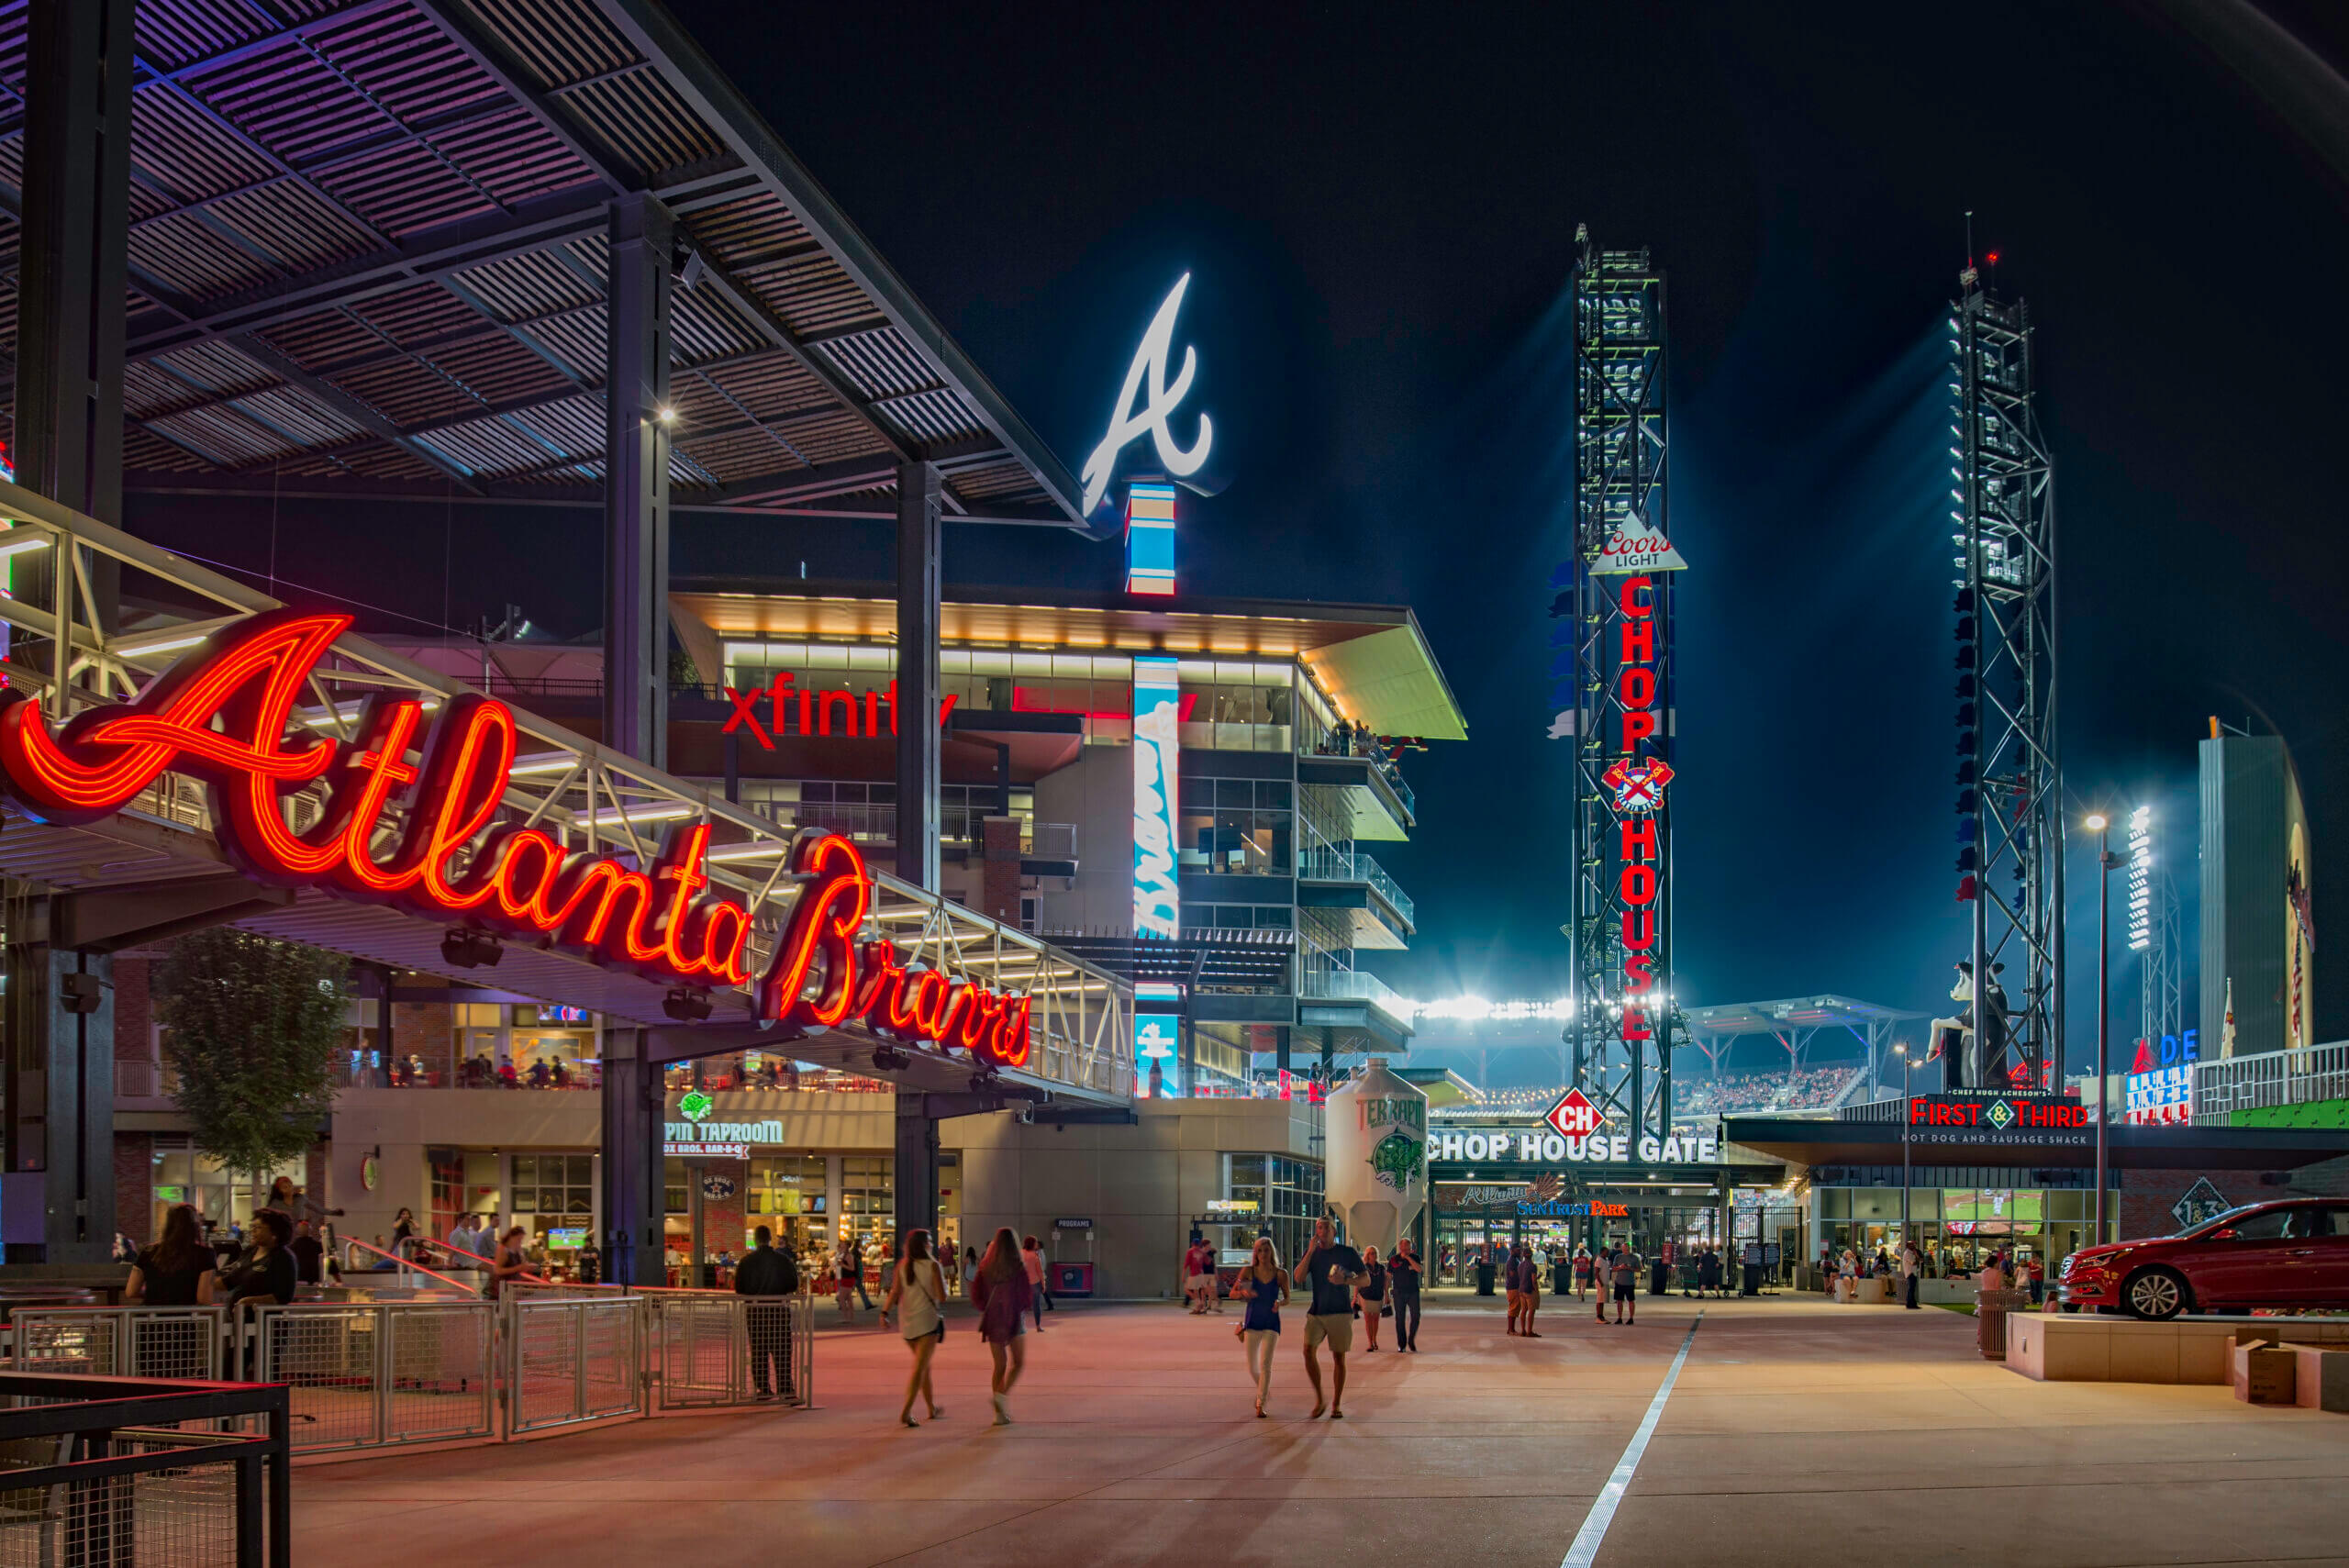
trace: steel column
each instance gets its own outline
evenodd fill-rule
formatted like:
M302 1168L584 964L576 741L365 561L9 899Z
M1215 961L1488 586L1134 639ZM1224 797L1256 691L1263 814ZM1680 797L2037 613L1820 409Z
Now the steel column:
M104 521L120 523L128 171L133 61L132 0L33 0L28 19L15 450L18 484Z
M900 877L930 891L941 887L940 796L941 737L940 731L941 474L926 462L901 464L897 476L896 782L896 872Z
M661 1063L651 1059L647 1030L618 1029L605 1032L601 1086L603 1215L612 1240L607 1251L608 1282L643 1285L665 1285L662 1238L664 1211L663 1144L665 1097Z
M609 219L608 352L606 503L607 538L604 744L657 767L665 766L668 638L671 274L674 243L674 218L658 200L639 193L612 202Z
M939 1118L929 1104L930 1096L917 1092L896 1095L892 1184L898 1236L917 1228L930 1231L935 1245L938 1230Z
M110 957L57 951L40 942L11 942L7 949L8 1071L7 1075L7 1181L40 1184L42 1218L37 1242L30 1232L11 1237L6 1261L95 1264L110 1258L114 1224L113 1074L114 1003ZM72 1011L67 1002L77 992L90 1011Z

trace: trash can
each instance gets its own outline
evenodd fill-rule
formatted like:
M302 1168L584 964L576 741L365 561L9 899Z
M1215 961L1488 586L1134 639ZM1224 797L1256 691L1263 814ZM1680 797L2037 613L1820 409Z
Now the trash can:
M1572 1294L1573 1263L1571 1257L1559 1253L1552 1259L1552 1295L1557 1297L1569 1297Z
M1760 1294L1762 1268L1759 1263L1750 1262L1741 1264L1742 1273L1741 1296L1750 1297L1757 1297Z
M2009 1312L2027 1310L2030 1304L2029 1293L2025 1290L2007 1289L1976 1289L1977 1341L1985 1359L2004 1361L2007 1351L2007 1318Z
M1475 1294L1480 1296L1490 1296L1495 1294L1496 1264L1488 1258L1481 1258L1475 1263Z
M1649 1294L1653 1296L1663 1296L1668 1294L1668 1277L1670 1266L1659 1257L1651 1262Z

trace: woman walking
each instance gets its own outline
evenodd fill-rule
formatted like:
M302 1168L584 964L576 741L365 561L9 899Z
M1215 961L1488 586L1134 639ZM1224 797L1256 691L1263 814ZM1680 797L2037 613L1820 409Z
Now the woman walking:
M1268 1237L1259 1237L1254 1244L1250 1262L1236 1279L1232 1294L1244 1302L1241 1331L1252 1380L1256 1391L1254 1413L1264 1418L1280 1329L1279 1307L1288 1299L1287 1279L1281 1268L1275 1242Z
M1573 1275L1578 1302L1586 1298L1592 1278L1593 1262L1586 1246L1578 1245L1573 1260Z
M933 1356L945 1333L941 1312L945 1286L931 1251L930 1232L918 1228L906 1232L891 1290L882 1306L884 1318L896 1310L898 1328L912 1355L912 1367L900 1413L901 1426L917 1426L910 1413L917 1393L925 1400L929 1419L939 1419L944 1412L936 1400L930 1373Z
M1364 1268L1368 1277L1366 1283L1355 1290L1355 1300L1364 1324L1366 1343L1365 1353L1376 1351L1379 1320L1384 1310L1387 1285L1387 1272L1375 1245L1363 1248Z
M991 1387L996 1426L1010 1425L1007 1398L1024 1370L1024 1320L1032 1290L1020 1260L1018 1240L1008 1227L997 1230L985 1256L979 1261L973 1283L974 1302L980 1311L980 1330L989 1346L993 1365Z
M848 1326L855 1325L855 1297L861 1287L862 1254L852 1237L842 1234L837 1244L833 1260L836 1302L840 1312Z

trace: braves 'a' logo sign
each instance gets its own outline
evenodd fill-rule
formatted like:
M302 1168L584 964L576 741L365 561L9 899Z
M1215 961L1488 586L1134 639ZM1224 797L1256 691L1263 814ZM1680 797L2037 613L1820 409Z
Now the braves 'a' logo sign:
M1601 781L1612 793L1619 815L1644 815L1659 810L1664 803L1664 789L1675 773L1669 764L1657 758L1617 759L1601 776Z
M1191 275L1185 273L1163 303L1145 333L1123 383L1107 432L1084 465L1082 511L1089 516L1106 495L1121 449L1142 435L1152 436L1158 462L1174 478L1186 478L1197 473L1207 461L1212 441L1212 421L1201 415L1195 441L1187 450L1176 444L1168 420L1191 387L1197 369L1196 350L1186 346L1181 368L1170 385L1167 376L1174 323ZM1132 407L1138 394L1146 393L1146 401L1139 411Z

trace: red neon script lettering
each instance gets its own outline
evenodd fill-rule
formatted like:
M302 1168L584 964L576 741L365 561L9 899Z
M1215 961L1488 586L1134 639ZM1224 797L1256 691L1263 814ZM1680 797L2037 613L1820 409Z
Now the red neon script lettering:
M970 1051L978 1060L1010 1068L1026 1065L1031 1051L1030 998L998 995L937 971L905 969L892 942L857 940L871 907L873 878L854 843L836 835L807 833L795 843L791 868L806 880L758 992L759 1015L763 1019L829 1029L854 1018L881 1032Z
M353 743L324 738L288 749L295 700L351 617L278 610L239 623L171 668L134 701L79 715L55 734L22 692L0 692L0 788L34 820L66 825L98 821L127 804L170 769L184 770L207 782L222 851L250 877L275 885L324 887L348 898L396 905L427 917L479 924L671 982L744 985L750 913L740 903L706 897L707 825L674 828L651 877L599 856L570 852L540 829L491 827L510 783L518 726L506 706L472 694L450 700L425 738L420 764L407 761L421 725L422 706L413 698L372 699ZM286 819L286 795L322 780L327 793L319 822L297 834Z

